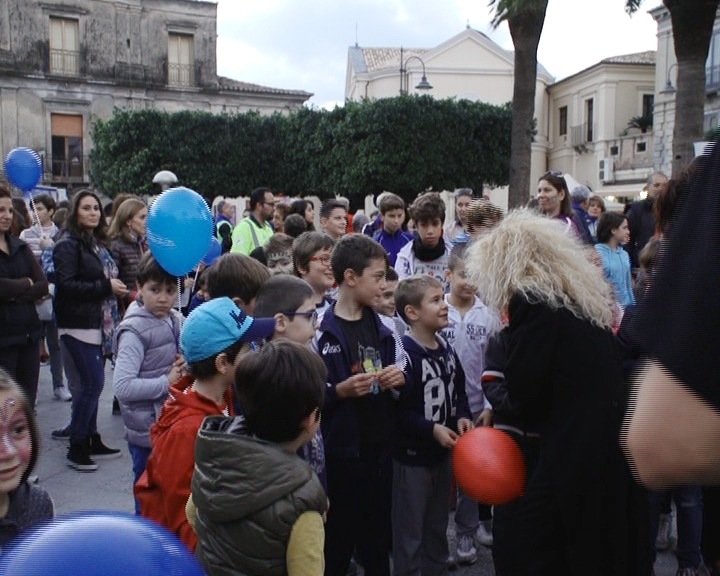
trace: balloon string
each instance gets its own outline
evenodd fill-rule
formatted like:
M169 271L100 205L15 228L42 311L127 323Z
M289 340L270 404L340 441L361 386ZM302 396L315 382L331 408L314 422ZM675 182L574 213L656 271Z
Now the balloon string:
M42 235L42 225L40 221L35 202L34 197L30 191L30 201L31 207L33 211L37 225L39 230L39 234Z
M181 331L183 326L184 320L181 310L181 278L177 276L177 308L179 315L180 329ZM179 334L176 334L176 349L178 354L180 353L180 349Z

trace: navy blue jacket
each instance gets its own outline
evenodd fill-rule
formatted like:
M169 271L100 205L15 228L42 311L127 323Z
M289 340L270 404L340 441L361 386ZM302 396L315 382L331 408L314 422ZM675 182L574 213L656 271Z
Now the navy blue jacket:
M359 457L360 434L354 398L338 398L335 386L353 376L348 344L335 316L335 303L325 312L313 345L328 369L328 379L321 422L321 427L324 440L326 457L351 458ZM403 352L391 329L383 323L377 313L373 312L379 334L379 351L383 367L395 365L402 359ZM385 408L392 413L395 408L395 400L392 391L379 392L386 401ZM392 438L388 438L388 445L391 446Z
M374 233L373 238L376 241L384 248L387 253L390 266L394 268L398 252L409 242L414 240L412 234L401 229L393 234L388 233L382 227Z
M396 439L393 457L404 464L418 466L433 466L449 456L449 451L438 443L433 436L434 424L440 424L457 431L457 421L461 418L472 419L465 390L465 375L460 361L452 347L438 335L441 355L440 360L410 336L403 336L402 341L408 360L405 371L407 378L407 384L400 389Z

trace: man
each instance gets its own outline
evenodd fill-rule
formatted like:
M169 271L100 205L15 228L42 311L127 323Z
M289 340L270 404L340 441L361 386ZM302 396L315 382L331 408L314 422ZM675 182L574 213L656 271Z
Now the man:
M456 220L445 228L444 233L444 238L446 242L452 243L460 236L466 232L467 222L467 209L473 197L473 191L469 188L461 188L455 191L456 201L455 207L456 209Z
M656 221L654 211L654 202L669 179L661 172L655 172L648 179L648 195L646 199L633 203L627 214L630 231L630 240L626 247L629 253L632 268L639 268L639 254L650 239L654 236L656 228Z
M588 225L589 220L587 212L591 191L585 186L581 185L574 188L571 193L574 214L573 219L579 232L581 240L584 244L592 246L594 243Z
M225 200L219 202L217 206L216 227L216 237L222 248L222 254L230 251L232 244L232 234L233 230L231 220L234 214L234 206Z
M338 199L331 199L323 203L320 212L320 222L322 230L336 241L340 239L347 232L347 211L346 204L342 201Z
M250 196L250 214L236 225L232 235L232 248L230 252L248 255L257 248L262 246L275 234L270 224L274 213L275 201L273 194L269 188L261 187L253 190Z

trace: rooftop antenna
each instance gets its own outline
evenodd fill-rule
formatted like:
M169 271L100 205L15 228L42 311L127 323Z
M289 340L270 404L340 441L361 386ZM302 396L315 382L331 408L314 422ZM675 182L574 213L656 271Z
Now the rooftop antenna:
M470 27L470 21L468 17L466 24L466 29L470 29L471 25Z
M356 21L356 34L355 43L355 47L357 47L359 46L358 41L358 24Z

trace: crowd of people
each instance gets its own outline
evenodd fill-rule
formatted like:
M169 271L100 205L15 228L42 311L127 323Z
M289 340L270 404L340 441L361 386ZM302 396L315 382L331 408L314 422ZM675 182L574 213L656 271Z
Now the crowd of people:
M537 195L528 207L507 213L465 187L454 194L456 221L445 227L446 206L439 193L425 192L407 206L400 196L386 191L377 198L377 214L350 216L348 203L339 198L323 202L315 230L315 207L307 200L280 203L268 187L251 192L247 215L236 222L232 204L219 202L214 232L224 254L207 267L202 263L180 283L157 262L145 245L147 206L139 197L121 195L106 216L99 196L80 189L65 207L44 196L34 198L32 214L20 214L8 189L0 186L0 486L0 545L53 514L52 499L31 477L40 442L34 416L40 361L50 361L55 399L72 401L69 424L51 435L68 443L67 464L78 472L95 472L101 459L119 457L122 449L105 445L97 425L98 401L105 385L106 363L112 363L112 388L124 425L132 463L135 512L164 526L196 554L207 574L272 574L345 576L361 566L367 576L444 574L456 563L476 563L479 546L490 546L497 576L556 574L634 576L652 574L656 550L670 548L673 500L677 518L678 575L720 574L716 489L684 484L662 492L644 487L630 451L622 453L623 423L631 403L631 379L646 352L633 319L653 292L664 252L676 233L673 216L686 193L692 170L676 181L657 173L650 176L647 199L634 204L626 214L606 210L603 200L582 185L570 191L562 174L551 170L538 181ZM453 483L450 454L461 436L479 426L494 426L514 438L526 459L527 483L521 498L494 508L472 500ZM446 534L452 507L457 543L451 550Z

